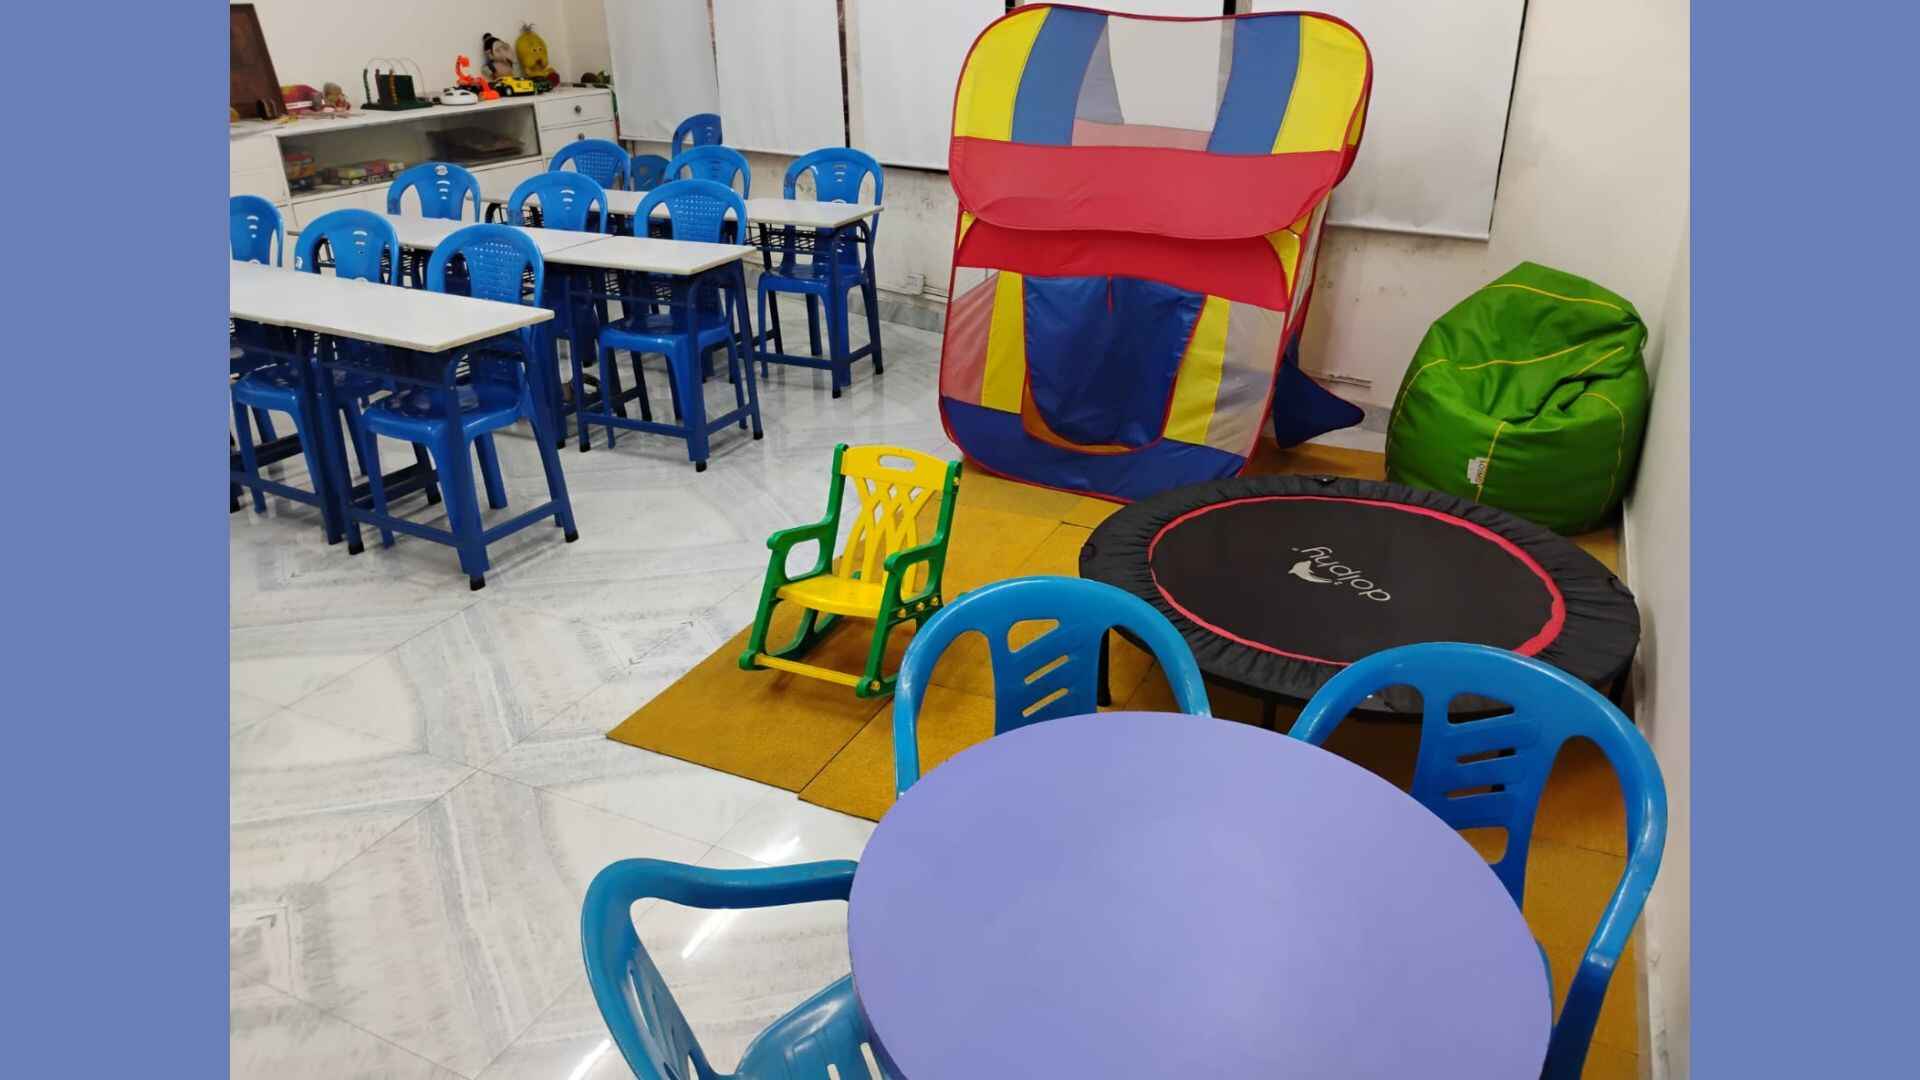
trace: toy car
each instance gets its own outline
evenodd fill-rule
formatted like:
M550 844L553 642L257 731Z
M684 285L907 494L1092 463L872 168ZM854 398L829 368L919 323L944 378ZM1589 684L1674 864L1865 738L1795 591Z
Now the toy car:
M532 81L518 76L501 76L495 78L492 83L493 87L501 94L507 96L519 96L536 94L537 89Z

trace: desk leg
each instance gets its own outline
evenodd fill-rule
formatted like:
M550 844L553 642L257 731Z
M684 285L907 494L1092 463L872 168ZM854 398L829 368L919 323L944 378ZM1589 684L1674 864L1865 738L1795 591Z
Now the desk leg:
M829 255L830 290L825 300L829 337L828 348L831 360L831 381L834 397L841 397L841 387L850 387L850 347L848 331L849 317L842 264L839 256L844 230L837 229L830 232Z
M328 526L328 542L337 542L343 533L348 541L349 554L358 554L365 550L359 529L348 511L352 497L353 484L340 430L331 374L319 361L320 351L334 347L331 338L317 335L314 352L306 361L306 382L310 392L302 397L310 404L309 431L316 433L316 457L325 476L314 478L322 498L323 516L330 519Z
M757 378L753 369L753 355L750 349L746 354L745 373L746 386L753 438L758 440L764 437L764 430L757 387ZM756 339L756 329L751 320L751 308L747 300L748 290L743 264L735 264L736 277L741 298L741 319L745 341L752 344Z
M708 468L709 440L702 373L702 360L695 334L699 322L697 277L677 277L675 281L676 321L683 345L673 365L672 378L679 386L681 420L686 429L689 456L698 471L703 472Z

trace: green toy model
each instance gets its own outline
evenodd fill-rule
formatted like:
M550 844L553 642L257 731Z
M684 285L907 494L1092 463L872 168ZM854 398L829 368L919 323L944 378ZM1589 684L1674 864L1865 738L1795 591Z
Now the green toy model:
M1562 533L1581 533L1605 522L1618 505L1637 464L1651 393L1642 355L1648 331L1630 302L1584 278L1525 262L1455 306L1429 328L1405 374L1387 427L1386 470L1391 481L1447 492L1508 510Z

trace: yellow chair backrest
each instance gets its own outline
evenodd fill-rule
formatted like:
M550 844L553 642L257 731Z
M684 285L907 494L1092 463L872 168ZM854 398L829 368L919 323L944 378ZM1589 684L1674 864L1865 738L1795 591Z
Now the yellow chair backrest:
M917 517L929 500L944 487L949 462L916 451L892 446L849 446L841 455L840 472L860 502L836 570L838 576L874 584L883 581L885 558L919 543ZM920 585L917 579L903 582L903 594ZM918 566L910 574L918 579L925 571Z

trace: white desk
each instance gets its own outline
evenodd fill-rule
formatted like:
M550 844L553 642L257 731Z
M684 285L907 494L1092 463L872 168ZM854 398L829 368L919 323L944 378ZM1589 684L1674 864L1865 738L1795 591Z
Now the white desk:
M883 208L878 204L823 202L817 200L773 198L754 198L745 200L750 221L756 224L835 229L878 215Z
M745 200L750 221L757 224L819 228L840 228L879 214L884 208L877 204L822 202L808 199L753 198ZM612 190L606 192L608 212L613 215L633 216L648 192ZM482 187L481 202L504 206L510 201L511 189ZM649 216L656 219L665 219L669 214L664 206L657 206ZM539 200L535 197L528 200L536 206Z
M424 218L406 215L380 214L394 226L397 239L405 249L431 251L455 231L470 226L474 222ZM605 234L581 231L511 226L530 238L545 259L564 249L604 238ZM294 236L299 230L292 230Z
M230 314L233 318L432 353L440 352L550 320L553 313L543 308L462 297L248 263L230 263Z
M746 257L757 250L750 246L670 240L648 237L615 236L568 248L555 255L553 262L574 266L684 277L694 276Z

